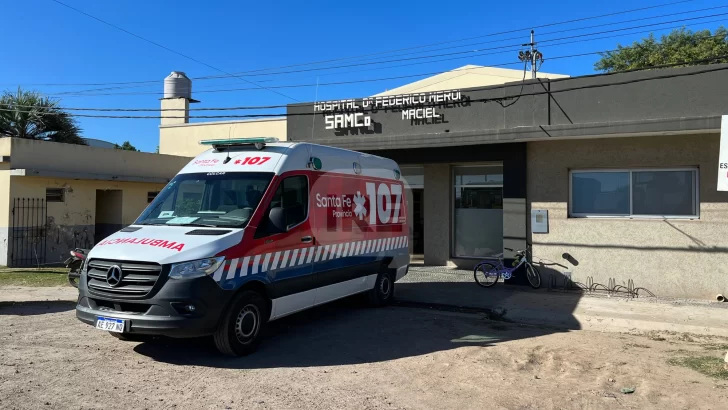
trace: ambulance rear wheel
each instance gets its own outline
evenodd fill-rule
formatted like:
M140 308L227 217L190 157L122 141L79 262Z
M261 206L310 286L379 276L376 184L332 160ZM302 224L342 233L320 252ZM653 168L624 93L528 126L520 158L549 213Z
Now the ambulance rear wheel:
M254 352L260 343L263 326L267 319L267 304L263 296L254 291L242 291L234 300L219 325L214 335L214 341L217 348L221 353L231 356L244 356Z
M394 293L394 282L393 273L386 271L378 273L374 288L370 290L368 295L370 304L374 306L383 306L388 305L392 301Z

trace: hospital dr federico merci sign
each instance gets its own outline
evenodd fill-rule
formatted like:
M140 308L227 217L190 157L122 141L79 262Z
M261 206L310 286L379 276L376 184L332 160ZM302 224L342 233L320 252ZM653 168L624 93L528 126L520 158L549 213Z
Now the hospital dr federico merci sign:
M460 90L448 90L414 94L370 97L361 99L354 99L318 102L313 105L314 113L324 115L324 128L328 130L337 130L368 127L372 126L372 114L382 111L390 112L394 111L401 112L401 120L414 122L420 124L438 124L445 121L441 109L468 103L469 98L463 95Z

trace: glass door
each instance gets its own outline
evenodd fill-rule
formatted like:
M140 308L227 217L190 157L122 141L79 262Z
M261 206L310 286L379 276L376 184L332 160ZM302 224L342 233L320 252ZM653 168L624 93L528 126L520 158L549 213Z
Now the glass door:
M503 252L503 165L475 165L471 166L453 166L454 205L453 210L453 257L476 258L493 256Z

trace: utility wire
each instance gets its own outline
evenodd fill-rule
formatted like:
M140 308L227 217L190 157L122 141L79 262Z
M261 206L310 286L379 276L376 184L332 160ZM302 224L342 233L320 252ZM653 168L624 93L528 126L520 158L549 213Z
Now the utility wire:
M325 70L383 64L397 62L426 59L456 55L479 53L479 52L500 49L518 47L522 46L522 43L499 46L481 49L461 51L413 57L402 58L387 60L349 64L319 68L314 68L266 73L250 74L244 75L247 77L266 76L306 72ZM555 41L578 38L602 34L619 32L641 28L658 26L662 25L728 15L728 13L721 13L704 16L680 19L662 22L603 31L592 33L575 35L545 40L540 40L539 44ZM219 79L225 77L215 77Z
M330 62L342 61L377 55L396 53L409 50L426 48L444 44L448 44L475 39L519 32L527 30L544 28L609 17L613 16L666 7L692 2L696 0L683 0L609 13L549 23L536 26L526 27L453 40L385 51L326 60L310 62L245 71L237 73L241 74L318 64ZM27 83L22 85L35 86L91 86L114 85L139 84L157 84L159 80L154 80L117 82L77 83ZM82 14L148 42L150 41L125 30L112 25L100 19L58 1L52 0ZM207 76L203 77L193 77L192 80L199 80L217 78L213 76ZM151 42L174 53L178 53L161 45ZM233 73L228 76L235 76Z
M448 56L467 54L474 54L471 56L449 59L441 59L425 62L431 63L471 57L496 54L501 53L483 53L484 51L504 49L503 53L515 50L520 50L522 43L479 49L399 59L354 64L335 67L328 67L307 70L307 71L326 70L357 66L371 65ZM650 24L597 32L550 39L540 40L539 44L570 39L586 37L609 33L620 32L659 25L675 23L728 15L728 13L717 14ZM106 95L108 94L86 94L90 92L139 87L133 86L131 87L117 87L70 91L50 94L56 96L73 95L83 96ZM598 38L547 45L542 47L583 42L616 37L619 36L607 36ZM540 34L544 35L568 32L581 29L563 30ZM619 22L592 26L588 28L601 27L625 23ZM301 72L299 71L277 73L257 74L255 75L274 75ZM515 40L519 37L499 40L481 43L485 44L509 40ZM157 92L138 92L138 94L157 95L164 94ZM195 91L199 93L218 92L223 90L211 90ZM271 86L270 89L283 88L297 88L289 86ZM236 91L255 90L259 88L237 88ZM414 64L405 64L383 68L393 68L406 66ZM128 94L120 93L112 93L119 95L137 95L133 92ZM721 19L707 22L701 22L700 24L723 21ZM719 6L708 9L727 8L728 6ZM661 28L660 30L678 28L678 27ZM637 22L646 18L631 20ZM632 34L644 33L646 31L640 31ZM308 88L313 85L304 85ZM333 75L342 73L329 73Z
M728 65L683 73L675 73L658 76L621 81L587 85L560 89L516 94L494 98L470 99L468 103L481 102L501 102L520 97L559 93L563 92L637 83L656 80L683 77L728 70ZM278 113L274 114L255 114L199 116L123 116L80 114L66 114L73 117L91 118L155 119L168 118L172 119L197 118L260 118L273 117L282 118L296 116L319 115L319 113ZM706 63L721 59L728 58L728 54L697 60L682 61L677 63L655 66L634 70L628 70L617 72L576 77L575 78L581 79L601 76L603 77L650 69L667 68L693 64ZM439 106L443 103L417 104L418 107ZM494 87L469 88L468 93ZM22 111L20 112L42 115L56 115L53 113L34 113L30 111ZM0 111L11 112L16 112L19 110L0 108ZM371 109L363 109L359 112L369 112L380 109L373 108ZM267 108L286 108L289 106L268 106ZM554 82L568 80L570 78L550 80ZM570 56L563 56L555 58L565 58ZM247 110L254 107L246 107Z
M386 67L381 67L352 71L341 73L328 73L338 75L350 73L396 68L414 65L428 64L497 54L503 54L508 52L521 50L521 46L512 45L476 50L478 52L472 55L438 59L430 61L395 65ZM552 47L560 45L579 43L620 37L628 35L651 33L653 30L646 30L628 33L591 38L581 38L612 32L612 30L593 33L589 33L582 35L571 36L552 39L540 40L539 44L555 41L560 41L558 43L542 45L543 48ZM60 97L69 96L73 97L90 96L133 95L161 95L164 93L143 91L135 92L107 93L74 93L70 91L63 93L50 94L48 95ZM228 88L226 89L217 89L198 91L195 94L220 92L257 90L260 88ZM271 86L267 88L287 88L310 87L315 86L311 84L300 84L298 85ZM373 80L365 80L344 82L324 83L318 85L336 85L360 82L382 81L379 79ZM723 22L725 19L717 19L694 24L702 24L718 22ZM659 30L675 29L685 27L685 24L680 26L664 27ZM644 26L638 26L615 30L621 32L625 30L632 30ZM405 78L419 76L417 75L407 75L409 76L391 77L389 79ZM505 51L493 52L481 52L487 50L494 50L497 49L503 49ZM711 35L703 38L724 37L721 35ZM570 41L561 41L567 39L576 38L576 40ZM464 52L459 53L452 53L443 55L460 54L464 54ZM724 13L717 16L723 16L728 15L728 13ZM425 73L421 75L435 74L437 73ZM657 24L668 24L666 22ZM504 49L506 47L512 47L509 49ZM474 51L469 51L466 53L471 53Z
M206 63L202 61L184 54L153 41L129 31L123 28L108 22L69 5L58 0L50 0L69 9L70 9L104 24L146 42L197 63L230 76L235 77L245 82L256 86L263 89L266 89L274 93L294 101L300 102L299 100L274 90L269 89L256 83Z
M312 84L295 84L272 86L269 88L296 88L320 86L333 86L384 81L443 74L439 71L380 78L355 80ZM153 92L129 92L127 93L102 93L78 95L72 95L50 94L50 96L61 97L75 97L106 96L133 95L160 95L163 93ZM226 89L215 89L211 90L197 91L195 94L204 93L232 92L257 90L257 88L228 88ZM607 36L603 37L571 41L553 44L545 45L544 48L561 45L592 41L601 39L618 37L620 36ZM617 51L621 49L628 49L642 46L638 44L634 46L626 46L616 49L591 52L575 55L581 56L597 54ZM507 62L509 63L489 64L488 67L499 67L520 64L520 62ZM700 40L705 40L722 37L722 35L708 35L710 36L695 37ZM461 72L481 69L482 67L456 69L452 72ZM478 54L477 57L487 55L502 54L513 50L499 52ZM470 58L474 56L468 56L466 57L457 57L456 59ZM439 62L453 59L451 58L436 61ZM203 110L203 108L194 108L190 110ZM638 33L629 33L625 35L632 35ZM512 49L518 51L520 48Z
M287 68L339 61L384 54L397 53L410 50L430 47L444 44L448 44L480 38L490 37L505 34L520 32L528 30L537 29L573 23L624 14L664 7L691 2L695 0L685 0L667 3L610 13L545 24L535 26L509 30L482 35L424 45L397 49L386 51L355 56L299 64L287 66L253 70L243 72L239 72L239 74L249 73L281 68ZM206 77L198 77L198 79L213 78L217 76L208 76Z

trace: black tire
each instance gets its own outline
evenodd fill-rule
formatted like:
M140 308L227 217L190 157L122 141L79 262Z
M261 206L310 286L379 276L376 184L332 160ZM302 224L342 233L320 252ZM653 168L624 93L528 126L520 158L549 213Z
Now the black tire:
M68 276L67 274L68 281L70 285L76 288L78 288L78 282L80 278L80 274L77 272L69 272Z
M393 299L394 293L394 286L395 284L393 276L391 272L386 271L384 272L380 272L377 277L374 288L368 292L368 297L370 305L377 307L384 306L390 304Z
M499 281L500 277L500 273L493 264L486 262L482 262L477 265L474 269L474 278L477 284L481 286L486 288L494 286ZM494 271L495 275L492 274Z
M525 266L526 275L529 283L534 289L540 288L541 284L541 278L540 273L537 268L529 264Z
M221 353L231 356L245 356L256 350L262 338L262 330L269 317L268 310L268 305L264 297L255 291L246 290L236 296L214 333L214 340L216 347Z

